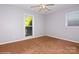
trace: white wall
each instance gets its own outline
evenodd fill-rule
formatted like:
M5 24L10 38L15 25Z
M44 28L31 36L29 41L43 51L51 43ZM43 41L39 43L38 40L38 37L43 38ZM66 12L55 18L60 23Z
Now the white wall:
M22 9L18 7L7 5L0 5L0 43L3 43L13 41L20 40L25 38L24 31L25 33L24 28L24 14L29 15L33 15L34 19L33 20L33 36L39 36L44 34L43 24L44 20L43 22L43 16L39 14L34 13L30 11Z
M42 15L35 13L31 11L25 10L21 8L10 5L0 5L0 44L7 42L21 40L25 38L24 31L25 33L24 28L24 14L29 15L33 15L34 19L33 20L33 37L41 36L42 35L46 35L58 37L66 39L74 40L75 41L79 41L79 27L69 27L65 26L66 17L66 13L72 11L77 10L77 11L79 10L79 6L76 5L76 6L69 7L65 9L63 9L63 8L53 13L46 15Z
M52 36L55 37L63 38L69 40L75 41L79 41L79 26L77 27L69 27L65 26L66 20L66 15L68 12L75 11L79 11L79 5L75 5L64 9L63 8L53 13L47 15L45 21L46 19L46 24L45 22L46 26L45 25L46 29L46 35Z

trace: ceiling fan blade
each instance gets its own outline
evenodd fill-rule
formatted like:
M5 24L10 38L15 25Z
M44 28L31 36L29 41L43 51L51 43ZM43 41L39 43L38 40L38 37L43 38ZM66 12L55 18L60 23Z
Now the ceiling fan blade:
M54 4L48 4L45 6L54 6Z
M41 7L38 5L34 6L31 6L31 8Z

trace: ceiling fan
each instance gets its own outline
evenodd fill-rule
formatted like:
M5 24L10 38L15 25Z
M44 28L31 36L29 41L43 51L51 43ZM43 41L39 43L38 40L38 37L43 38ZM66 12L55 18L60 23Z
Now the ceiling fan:
M53 4L38 4L40 5L31 6L31 8L37 8L39 12L45 12L51 9L48 8L55 5Z

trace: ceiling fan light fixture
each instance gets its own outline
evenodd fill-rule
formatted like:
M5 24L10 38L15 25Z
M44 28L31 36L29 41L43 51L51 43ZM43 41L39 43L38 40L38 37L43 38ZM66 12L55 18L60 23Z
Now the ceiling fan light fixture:
M47 6L43 4L42 5L41 3L40 8L45 9Z
M40 4L36 6L32 6L33 8L37 8L39 12L46 12L50 10L49 7L50 5L50 7L55 5L54 4Z
M48 8L45 4L40 4L40 6L39 11L41 12L45 12L49 9Z

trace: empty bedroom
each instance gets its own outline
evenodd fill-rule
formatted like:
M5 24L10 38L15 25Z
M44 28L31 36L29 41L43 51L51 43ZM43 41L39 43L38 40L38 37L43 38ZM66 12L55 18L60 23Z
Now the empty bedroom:
M0 54L79 54L79 4L0 4Z

